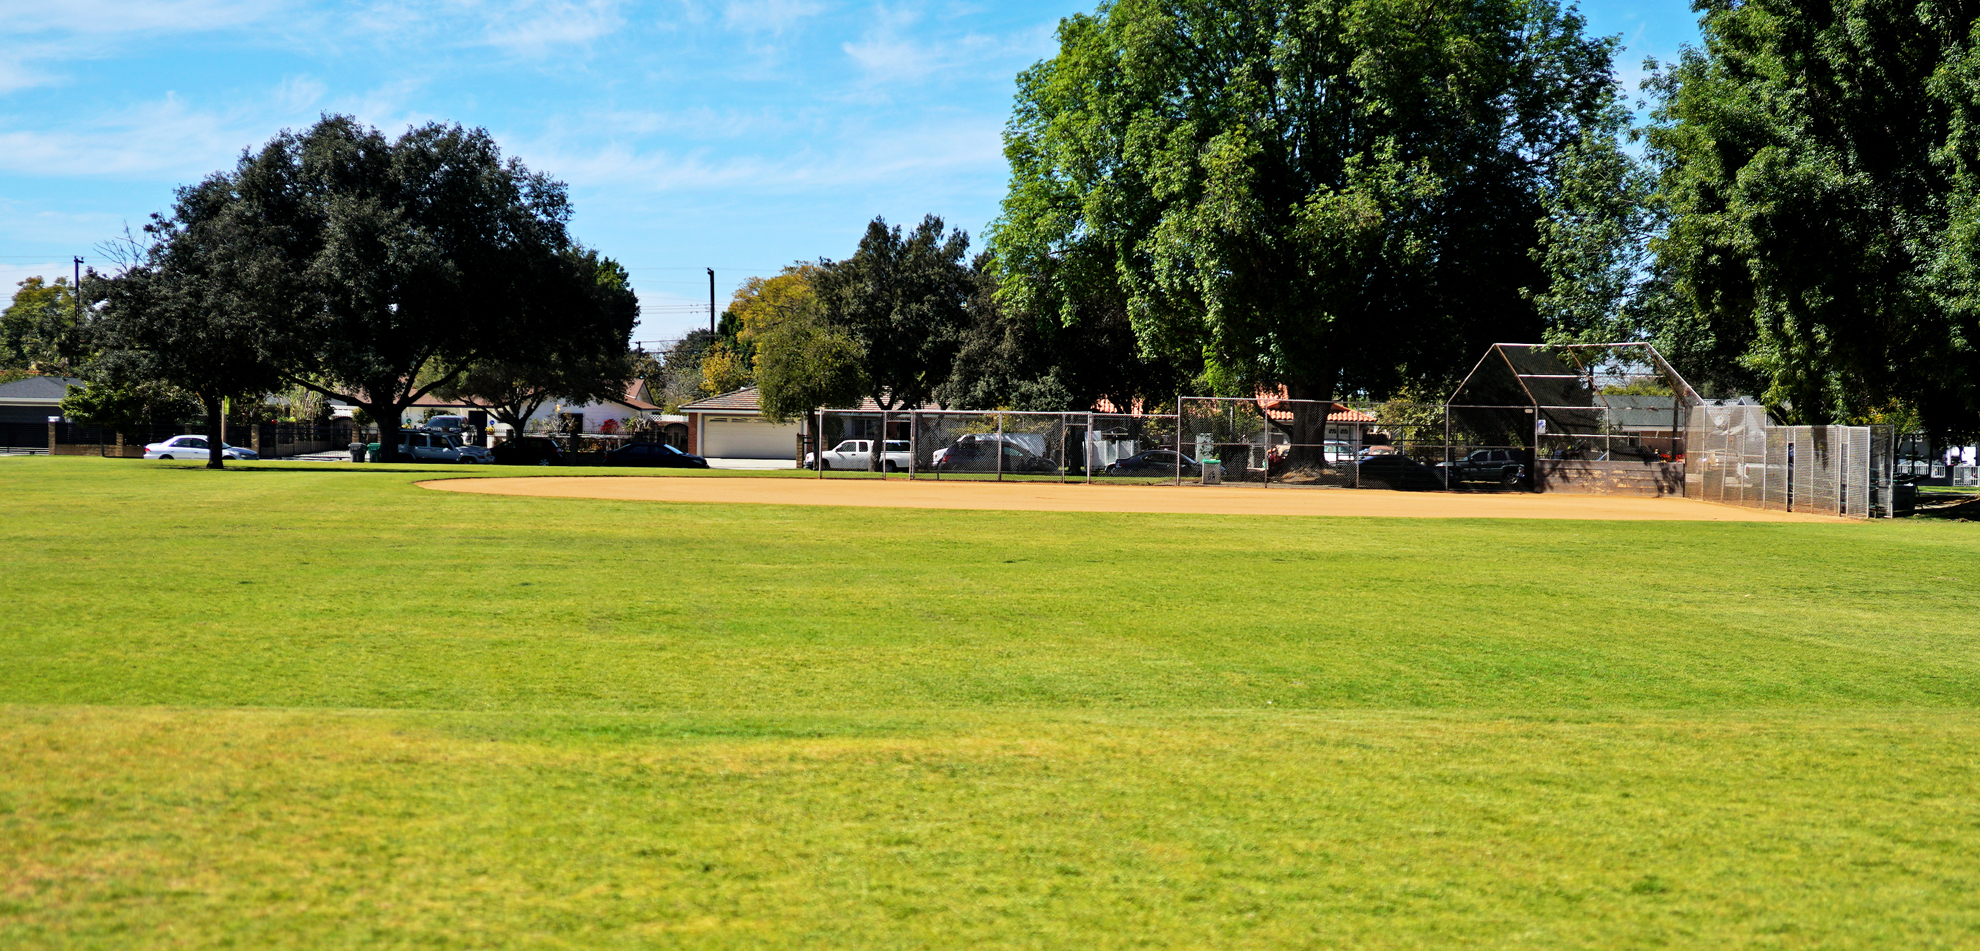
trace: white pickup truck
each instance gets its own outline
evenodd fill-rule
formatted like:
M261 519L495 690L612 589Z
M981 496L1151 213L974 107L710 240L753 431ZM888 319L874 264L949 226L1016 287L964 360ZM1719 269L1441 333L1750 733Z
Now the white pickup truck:
M806 453L804 464L806 469L816 468L864 471L870 469L874 447L872 440L857 439L844 441L822 453L822 460L816 459L813 453ZM882 457L882 467L889 472L909 469L911 452L909 442L905 440L888 440L885 445Z

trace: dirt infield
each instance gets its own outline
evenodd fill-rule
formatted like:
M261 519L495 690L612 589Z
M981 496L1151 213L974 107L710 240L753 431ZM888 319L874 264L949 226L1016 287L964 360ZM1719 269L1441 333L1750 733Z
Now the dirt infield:
M1570 495L1418 493L1374 490L1063 484L764 478L694 478L662 477L562 477L456 478L417 483L431 489L484 494L698 503L737 503L904 508L1140 513L1449 518L1511 518L1777 522L1846 521L1827 517L1764 511L1682 499Z

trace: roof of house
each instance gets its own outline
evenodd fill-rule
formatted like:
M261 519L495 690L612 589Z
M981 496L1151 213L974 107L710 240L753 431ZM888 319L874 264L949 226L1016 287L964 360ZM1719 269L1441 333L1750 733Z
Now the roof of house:
M753 414L760 413L760 395L757 387L750 386L740 389L684 404L679 409L684 413L697 413L720 412Z
M1348 407L1343 404L1336 402L1331 405L1327 417L1328 422L1372 423L1377 421L1374 415ZM1284 408L1285 400L1274 400L1265 404L1267 415L1277 421L1290 421L1294 414L1288 409Z
M644 380L636 379L627 385L623 396L614 401L632 408L643 411L659 411L662 407L650 401L647 384Z
M682 413L702 413L757 414L761 412L759 388L754 385L684 404L679 408ZM871 397L863 397L857 405L849 407L823 407L826 411L834 412L879 414L883 409ZM922 411L932 412L941 411L941 407L931 403L917 408ZM888 412L903 412L908 408L896 407Z
M0 402L18 405L57 405L66 395L69 387L83 385L85 381L79 378L37 375L0 385Z

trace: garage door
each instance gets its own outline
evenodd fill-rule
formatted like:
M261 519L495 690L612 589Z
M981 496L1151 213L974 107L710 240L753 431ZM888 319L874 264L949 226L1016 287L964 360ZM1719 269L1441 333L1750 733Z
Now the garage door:
M713 458L761 459L790 459L794 457L798 423L774 424L757 417L710 417L704 417L705 423L700 455Z

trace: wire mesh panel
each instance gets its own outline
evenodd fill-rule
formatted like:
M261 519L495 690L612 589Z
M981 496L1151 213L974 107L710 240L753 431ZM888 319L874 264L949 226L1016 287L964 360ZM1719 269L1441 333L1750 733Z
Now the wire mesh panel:
M1868 504L1866 510L1871 517L1895 517L1895 503L1893 498L1895 455L1894 431L1890 426L1866 427L1869 443L1869 462L1866 473Z
M1001 456L1002 414L995 412L923 412L912 413L912 475L916 478L954 479L985 481L995 481L1004 466Z
M1002 435L997 467L999 479L1019 481L1065 481L1068 428L1066 424L1069 414L1005 412L1000 414ZM1079 448L1075 445L1071 450L1076 457Z
M803 466L817 470L821 478L883 478L889 473L906 471L909 464L906 415L899 413L865 412L845 410L819 410L816 420L817 447L806 451ZM882 437L883 432L891 434L887 439Z
M1094 414L1072 423L1075 430L1068 439L1082 448L1074 454L1068 469L1084 472L1090 481L1178 482L1185 479L1195 480L1201 478L1201 467L1197 457L1184 451L1177 415Z
M1270 425L1261 401L1252 399L1201 397L1184 397L1180 405L1181 429L1184 453L1208 467L1214 462L1217 471L1206 473L1205 478L1216 476L1220 481L1265 483L1272 449Z
M1341 454L1341 469L1350 484L1363 488L1402 490L1436 490L1465 487L1461 464L1474 449L1468 445L1455 445L1451 420L1443 405L1390 401L1351 404L1345 407L1356 421L1355 452ZM1514 450L1513 457L1500 459L1500 469L1515 469L1520 480L1530 471L1530 460ZM1479 487L1495 487L1505 479L1501 471L1477 474Z
M1787 511L1791 503L1790 455L1793 437L1790 427L1776 427L1765 431L1763 460L1758 480L1761 488L1760 507L1773 510Z
M1794 511L1830 515L1841 514L1842 504L1837 469L1839 460L1831 431L1842 427L1811 426L1796 427L1795 442L1794 484L1792 502Z

